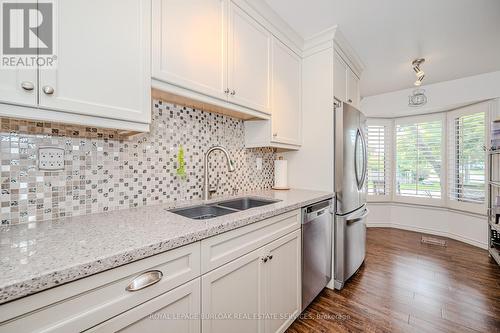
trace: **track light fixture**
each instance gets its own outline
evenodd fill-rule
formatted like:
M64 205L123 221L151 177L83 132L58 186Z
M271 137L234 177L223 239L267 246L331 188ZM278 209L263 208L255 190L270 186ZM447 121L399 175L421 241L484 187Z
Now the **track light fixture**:
M425 62L425 58L418 58L414 60L413 59L412 65L413 69L415 72L417 79L414 84L415 86L419 86L421 85L424 78L425 78L425 74L423 70L419 67Z
M419 107L425 105L427 102L427 98L425 94L425 90L418 88L416 88L408 98L408 105L411 107ZM418 58L412 61L412 67L416 75L417 79L414 83L415 87L420 87L425 76L424 71L419 67L425 62L425 58Z

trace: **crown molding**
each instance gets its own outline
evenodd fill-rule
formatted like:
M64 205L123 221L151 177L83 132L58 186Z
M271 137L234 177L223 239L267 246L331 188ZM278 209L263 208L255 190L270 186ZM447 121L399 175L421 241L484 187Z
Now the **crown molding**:
M304 56L308 56L326 48L334 47L336 52L342 57L357 76L360 77L365 67L361 59L354 50L341 31L338 25L335 25L305 40L304 45Z
M277 38L284 43L301 57L304 47L304 39L291 27L263 0L231 0L250 15L256 19Z

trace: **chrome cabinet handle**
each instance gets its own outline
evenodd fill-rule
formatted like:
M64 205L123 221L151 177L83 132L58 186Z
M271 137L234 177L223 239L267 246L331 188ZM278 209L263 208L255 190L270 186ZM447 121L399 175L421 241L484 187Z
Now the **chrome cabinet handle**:
M225 89L224 92L225 94L229 94L230 91L229 88Z
M348 99L348 102L351 103L353 102L352 99Z
M138 291L159 282L162 278L163 277L163 273L161 271L157 270L152 270L143 273L134 278L131 282L127 285L126 290L131 292Z
M47 95L52 95L54 92L54 88L51 86L50 86L47 85L42 88L43 92Z
M273 255L269 255L268 257L270 261L271 260L273 259Z
M265 264L268 260L268 256L261 258L261 259Z
M24 90L28 91L32 91L34 88L34 84L32 82L28 81L23 81L21 84L21 86Z
M235 89L234 91L233 89L231 92L231 96L232 94L234 96L236 93Z

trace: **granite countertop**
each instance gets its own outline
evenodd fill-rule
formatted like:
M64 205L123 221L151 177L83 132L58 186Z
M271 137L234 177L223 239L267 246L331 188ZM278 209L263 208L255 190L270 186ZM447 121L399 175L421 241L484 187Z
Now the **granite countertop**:
M282 200L272 204L207 220L193 220L168 212L170 208L194 205L207 202L195 201L172 204L157 205L67 218L51 221L15 225L0 228L0 304L109 269L141 259L215 235L231 230L332 197L333 193L303 190L275 191L269 190L249 193L231 197L254 196ZM226 198L213 199L209 202L219 201Z

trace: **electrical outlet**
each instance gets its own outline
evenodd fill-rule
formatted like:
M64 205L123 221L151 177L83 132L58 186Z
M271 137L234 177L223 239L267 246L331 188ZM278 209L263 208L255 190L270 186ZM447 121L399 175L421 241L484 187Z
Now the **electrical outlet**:
M262 165L263 161L262 158L258 157L257 159L256 157L256 169L258 170L262 170Z
M53 171L64 170L64 153L65 153L63 148L53 147L40 147L38 151L38 164L39 170L44 170Z

